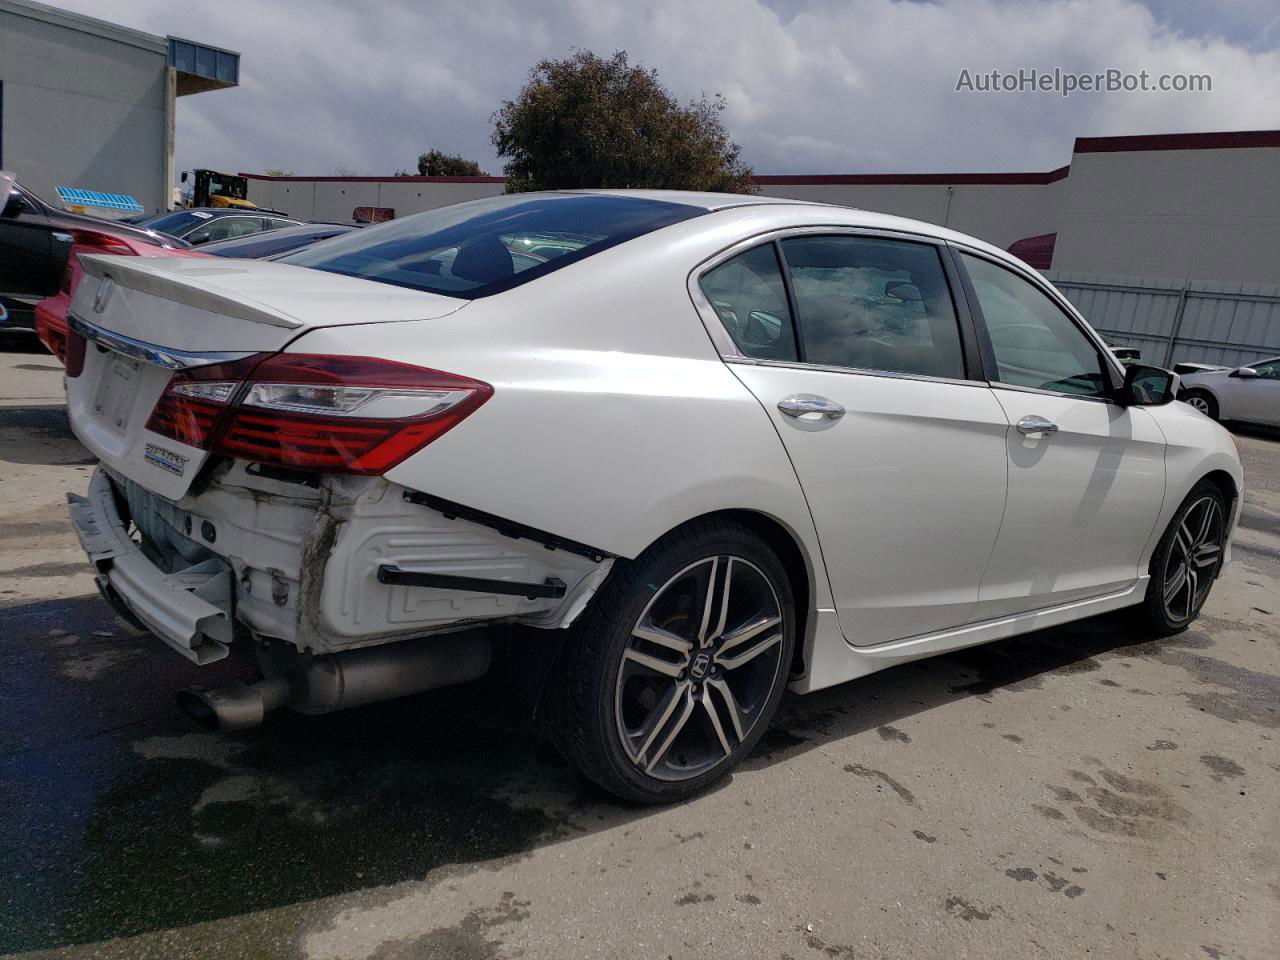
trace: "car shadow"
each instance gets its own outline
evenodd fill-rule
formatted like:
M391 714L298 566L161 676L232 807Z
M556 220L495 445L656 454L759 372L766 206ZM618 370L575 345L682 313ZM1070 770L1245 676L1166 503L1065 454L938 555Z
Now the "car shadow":
M19 354L25 354L42 355L46 358L52 357L33 330L19 329L0 329L0 352Z
M124 628L97 597L0 608L0 701L10 705L0 717L0 805L19 814L0 820L0 853L19 882L18 895L0 899L0 953L89 942L198 923L422 877L438 868L502 858L646 817L651 810L620 805L577 777L545 744L533 724L504 711L510 687L502 677L318 718L279 711L258 729L234 734L200 733L173 706L173 691L189 684L216 682L238 674L230 664L196 669L151 636ZM1099 670L1098 654L1150 652L1160 646L1135 636L1125 619L1113 615L908 665L804 697L790 697L744 770L760 770L820 746L846 741L851 761L859 756L855 737L873 729L889 740L894 724L953 701L1039 687L1048 676ZM1197 643L1193 632L1166 643Z
M97 460L89 454L71 432L65 403L0 406L0 461L18 464L51 466L96 464Z

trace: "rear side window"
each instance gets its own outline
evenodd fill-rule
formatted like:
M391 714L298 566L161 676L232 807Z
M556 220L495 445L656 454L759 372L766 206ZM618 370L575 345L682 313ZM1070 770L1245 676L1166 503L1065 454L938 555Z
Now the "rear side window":
M793 237L782 242L782 250L791 277L804 360L816 364L952 379L965 377L962 346L956 312L938 252L932 245L859 236L817 236Z
M373 226L282 258L282 262L470 300L506 290L631 239L707 212L701 207L638 198L588 194L515 194L458 204Z
M740 351L745 355L756 359L797 360L797 354L791 314L787 301L786 292L774 246L767 244L753 248L719 265L701 277L700 286Z

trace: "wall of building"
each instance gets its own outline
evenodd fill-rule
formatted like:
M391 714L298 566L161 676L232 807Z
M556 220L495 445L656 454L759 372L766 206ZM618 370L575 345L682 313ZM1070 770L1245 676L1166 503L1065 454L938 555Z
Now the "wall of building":
M32 191L56 204L55 186L71 186L132 195L148 210L166 209L169 200L166 145L171 106L166 89L166 46L162 40L122 28L112 29L108 37L76 27L77 17L49 8L34 9L6 0L0 0L0 77L3 116L0 131L0 163Z
M906 217L949 227L1005 248L1020 238L1055 231L1061 208L1061 179L1049 181L1053 174L1035 175L1012 174L1005 177L998 175L959 175L949 178L944 175L905 175L899 179L916 182L893 183L888 176L760 177L760 191L763 195L837 204Z
M1280 131L1260 131L1077 139L1071 165L1046 173L760 176L756 180L762 195L851 206L945 225L1006 249L1019 239L1057 233L1052 265L1058 271L1183 280L1259 283L1280 282ZM338 178L251 179L250 199L305 217L347 220L358 205L393 207L397 216L502 192L502 179Z
M503 178L436 178L432 180L384 178L269 178L249 175L248 198L257 205L283 211L293 216L315 220L344 222L351 221L355 207L363 206L392 208L398 217L460 202L502 194L505 188Z
M1062 181L1046 182L1047 174L1013 176L1040 178L1041 182L994 183L997 178L973 174L967 178L921 177L922 182L902 184L865 182L879 177L760 177L760 194L857 207L950 226L1004 247L1023 237L1054 231L1060 214ZM308 219L347 221L357 206L391 207L399 217L467 200L501 194L506 187L502 178L270 178L249 174L249 199L257 204Z
M1280 147L1077 152L1072 158L1068 202L1061 215L1053 264L1055 270L1201 280L1267 282L1280 281Z

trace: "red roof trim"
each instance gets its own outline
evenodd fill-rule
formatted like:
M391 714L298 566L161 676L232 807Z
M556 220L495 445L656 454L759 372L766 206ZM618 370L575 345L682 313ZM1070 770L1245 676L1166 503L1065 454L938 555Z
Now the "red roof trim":
M1209 149L1264 148L1280 147L1280 130L1259 130L1199 133L1161 134L1152 135L1076 138L1074 148L1074 153L1134 152Z
M336 182L403 183L422 182L431 183L461 183L506 184L506 178L497 176L376 176L274 176L242 172L238 175L250 179L272 181Z
M1047 172L1003 173L911 174L827 174L805 175L758 175L753 178L755 183L762 185L851 185L990 184L994 185L1047 184L1066 178L1069 173L1069 165ZM463 183L506 184L506 177L484 176L480 177L420 176L391 177L365 176L272 176L260 174L241 173L245 178L268 181L387 183Z
M762 185L989 185L1048 184L1066 178L1069 174L1069 165L1045 172L976 173L866 174L774 175L758 175L753 178L755 183Z

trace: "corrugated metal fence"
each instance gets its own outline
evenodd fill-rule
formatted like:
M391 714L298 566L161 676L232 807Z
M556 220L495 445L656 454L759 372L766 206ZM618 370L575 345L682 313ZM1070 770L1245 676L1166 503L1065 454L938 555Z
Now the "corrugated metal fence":
M1048 270L1045 274L1112 345L1139 347L1144 361L1166 367L1183 360L1234 366L1280 354L1280 285L1274 284L1160 280Z

